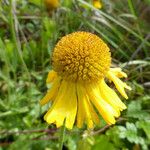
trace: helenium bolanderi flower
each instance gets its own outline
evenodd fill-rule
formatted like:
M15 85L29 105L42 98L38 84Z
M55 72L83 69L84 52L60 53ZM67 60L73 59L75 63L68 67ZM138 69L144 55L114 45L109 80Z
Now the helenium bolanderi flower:
M93 6L96 8L101 9L102 8L102 4L101 0L93 0Z
M44 0L45 5L48 10L52 10L55 9L60 5L59 0Z
M100 114L108 124L115 124L116 120L115 119L120 116L120 112L125 109L126 109L126 105L122 102L114 90L109 87L105 81L106 78L114 83L116 88L124 98L128 98L125 89L132 90L128 85L120 80L120 78L125 77L126 79L127 75L119 68L110 68L111 64L111 55L110 50L106 44L97 36L91 33L85 32L75 32L62 37L61 39L56 45L53 52L52 60L52 64L53 70L50 71L47 78L47 83L51 84L51 88L47 92L45 96L40 102L41 106L50 102L53 104L45 115L44 119L48 124L54 123L58 127L62 126L65 119L65 125L68 129L72 129L73 125L76 124L80 129L85 122L88 128L93 128L95 124L99 124L99 118L98 114Z

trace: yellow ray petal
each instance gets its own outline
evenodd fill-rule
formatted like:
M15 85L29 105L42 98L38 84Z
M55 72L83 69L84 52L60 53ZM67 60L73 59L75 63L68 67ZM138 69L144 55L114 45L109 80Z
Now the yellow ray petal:
M57 73L53 70L52 70L50 71L49 71L46 81L46 83L51 83L53 81L55 81L53 80L57 77Z
M119 78L124 78L122 77L127 78L127 74L120 69L122 68L110 68L110 71L114 73L112 74L116 74L114 75L117 76Z
M99 118L92 105L89 99L89 97L87 102L89 107L89 111L91 112L91 116L93 121L97 126L98 124L99 126L100 122Z
M63 80L59 89L59 91L57 96L54 102L54 103L50 109L46 114L44 117L44 118L49 124L51 123L55 123L57 127L59 127L63 125L64 119L66 119L65 125L68 129L72 129L75 120L77 108L77 99L76 94L75 83L64 81L66 80Z
M86 116L85 116L87 124L88 129L89 128L93 128L94 126L93 120L91 114L90 109L89 111L89 106L87 102L88 98L87 100L87 95L83 100L83 102L85 113Z
M117 116L117 111L106 102L104 101L100 95L99 90L94 86L93 86L90 84L87 88L87 86L85 87L89 96L90 99L97 109L104 119L108 124L113 124L115 123L115 119L114 116Z
M83 111L82 109L83 113L83 117L81 118L81 117L80 115L79 119L83 119L85 118L87 123L88 128L93 128L93 122L90 114L89 109L87 102L87 99L85 98L87 98L84 92L83 91L83 87L79 84L77 84L77 89L78 101L80 104L81 106L82 104L83 109L82 107ZM82 120L78 120L81 122L82 124Z
M105 82L104 79L102 79L99 85L101 96L102 94L103 99L107 101L110 105L116 109L116 110L121 111L127 108L125 104L123 103L115 92L115 91L110 88ZM118 113L118 117L120 115L119 111Z
M81 94L81 91L79 86L77 83L77 90L78 102L78 106L77 119L77 127L80 128L82 127L85 119L85 113L83 103L83 94Z
M117 89L124 98L128 99L128 97L124 89L125 88L129 89L130 90L132 89L130 87L125 84L127 83L122 82L117 76L116 77L114 73L113 75L113 72L109 71L107 74L108 79L112 81L113 81L113 82L115 85Z
M54 97L58 91L60 84L60 80L61 80L58 76L54 81L51 87L48 91L46 95L45 94L44 98L41 99L40 104L43 105L44 105L54 98Z
M50 119L49 118L50 114L55 107L56 103L57 105L58 100L63 98L65 94L63 93L65 93L67 89L67 85L65 81L63 80L61 84L60 83L60 87L58 93L54 102L52 106L45 115L44 117L44 121L45 119L50 125L50 123L54 123L55 121L55 117Z
M78 101L82 107L83 111L82 109L82 118L81 117L80 113L78 118L78 115L77 118L77 124L84 121L84 120L81 121L78 119L87 119L86 120L88 128L92 128L94 127L94 123L97 124L99 123L99 119L96 113L93 108L93 107L90 102L88 97L83 86L81 84L77 84L77 89Z

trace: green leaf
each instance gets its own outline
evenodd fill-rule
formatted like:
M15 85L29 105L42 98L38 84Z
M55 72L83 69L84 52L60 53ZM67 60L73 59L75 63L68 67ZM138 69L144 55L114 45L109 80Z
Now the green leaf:
M126 128L122 126L118 126L120 132L119 137L123 139L126 138L126 133L127 129Z
M77 146L76 147L75 139L70 137L69 135L67 138L67 146L69 150L76 150Z
M127 122L126 124L126 128L121 126L119 127L120 133L120 138L124 138L122 139L127 138L129 142L134 143L138 143L137 129L135 125L132 123Z
M142 109L142 101L138 100L137 101L133 101L128 105L127 116L130 117L134 118L143 119L144 118L145 119L149 119L149 114L143 110Z
M96 138L96 142L95 143L92 147L92 150L107 150L105 149L112 150L116 150L116 149L113 144L109 141L109 138L105 135L100 135L102 136L97 136Z
M77 150L91 150L91 147L94 141L92 140L94 140L93 137L86 137L88 138L83 138L83 139L79 141Z
M123 133L122 131L121 133L118 126L115 126L111 128L106 132L107 137L112 141L115 146L119 148L123 148L124 146L124 144L122 140L119 136L122 132ZM126 128L122 127L124 128L121 130L125 131L124 130L126 131ZM123 134L122 135L123 137Z
M147 146L144 138L139 136L138 133L138 131L136 125L132 123L127 122L126 124L126 128L122 126L119 126L120 134L120 138L125 139L126 139L131 143L140 144L142 146L143 150L147 150Z
M142 128L144 131L150 142L150 120L144 121L145 120L141 120L136 123L136 124L138 128Z
M135 124L127 122L126 125L127 130L126 131L126 138L127 138L129 142L133 143L137 143L135 144L139 143L139 138L137 134L137 129L135 125Z

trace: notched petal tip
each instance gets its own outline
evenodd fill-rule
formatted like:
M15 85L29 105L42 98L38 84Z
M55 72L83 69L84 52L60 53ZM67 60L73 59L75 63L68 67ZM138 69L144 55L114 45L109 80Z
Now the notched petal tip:
M116 73L116 71L111 71L117 69L115 68L112 69L111 67L110 71L108 71L107 75L105 76L107 76L109 80L113 81L113 82L115 85L117 89L120 93L125 99L128 99L128 97L125 91L125 88L129 90L131 90L131 89L127 84L122 81L121 81ZM120 68L119 69L120 71Z
M114 125L116 122L115 118L112 122L107 122L108 125Z
M102 98L97 86L95 88L94 84L93 86L86 87L87 92L91 101L98 111L102 116L107 123L110 124L115 124L115 117L119 116L118 112L115 110L117 109L115 109Z
M64 119L66 118L65 124L66 128L71 129L72 129L74 124L76 115L77 107L77 101L75 93L76 93L75 88L75 83L66 82L64 79L61 83L60 87L58 91L58 93L53 103L51 108L49 110L44 117L44 120L49 123L47 124L55 123L57 127L57 128L63 125ZM69 90L68 88L69 86Z
M110 68L110 71L114 74L119 78L127 78L127 74L124 72L123 72L121 68Z
M133 89L125 83L125 88L131 91Z
M116 114L119 114L115 117L118 117L120 115L120 111L124 110L125 108L126 110L126 106L125 105L120 99L114 90L109 87L105 82L103 78L99 84L99 88L102 98L114 108L118 113Z

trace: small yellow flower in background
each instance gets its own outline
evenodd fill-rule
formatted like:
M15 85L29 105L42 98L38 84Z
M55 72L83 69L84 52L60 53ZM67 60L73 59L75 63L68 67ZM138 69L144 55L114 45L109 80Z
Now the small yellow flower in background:
M59 8L60 2L59 4L59 0L44 0L45 5L48 10L52 10L57 8L58 6Z
M99 0L93 0L93 6L96 8L101 9L102 7L102 2Z
M46 103L52 102L52 106L44 116L44 120L49 124L54 123L58 127L62 126L66 118L65 125L68 129L72 129L75 122L80 129L85 122L88 128L93 128L95 124L100 124L99 118L97 113L100 113L104 119L108 124L115 124L116 121L115 118L120 116L120 111L121 111L127 108L123 102L120 99L114 90L109 87L105 81L105 77L106 78L114 83L117 89L124 98L128 99L125 89L132 90L126 83L122 82L119 78L125 77L126 79L127 75L119 68L110 68L111 62L111 54L109 49L107 45L97 36L91 33L85 32L74 32L74 33L64 36L57 44L54 49L52 60L53 64L52 63L53 69L48 73L47 83L52 85L51 86L46 95L40 102L41 105L48 104ZM97 111L94 110L97 109Z

